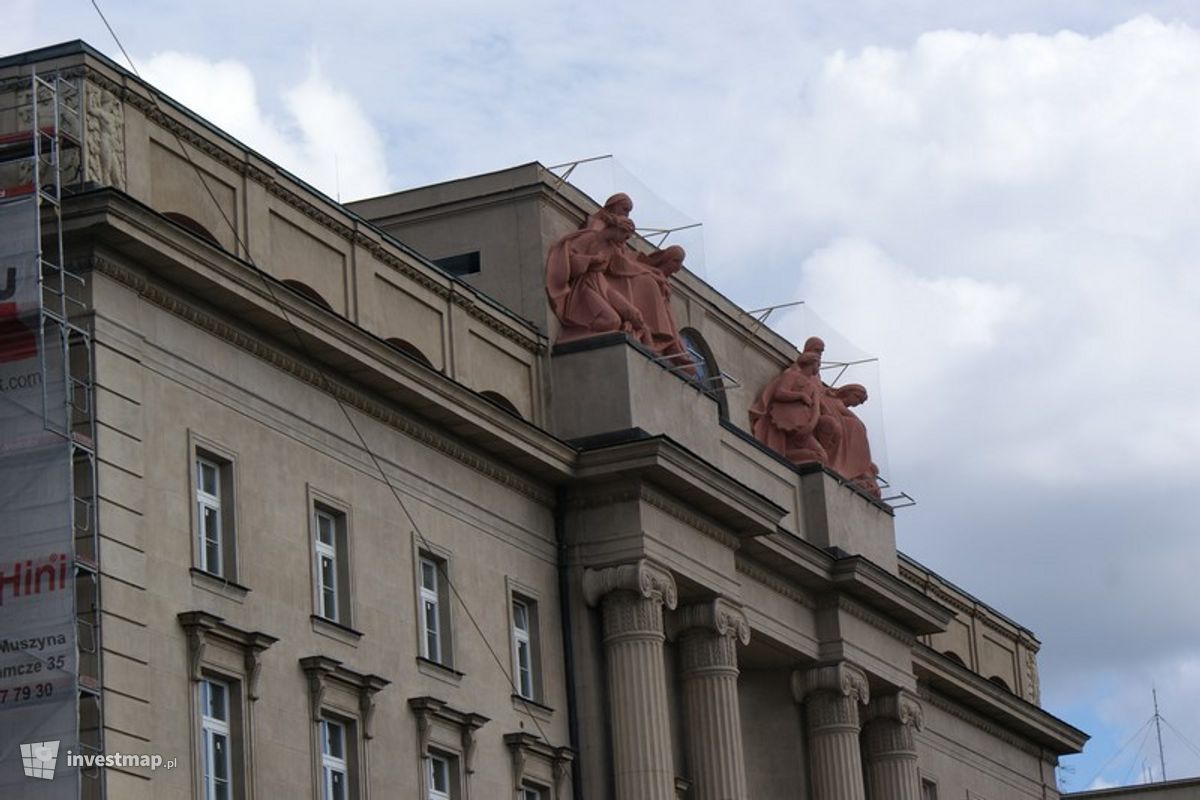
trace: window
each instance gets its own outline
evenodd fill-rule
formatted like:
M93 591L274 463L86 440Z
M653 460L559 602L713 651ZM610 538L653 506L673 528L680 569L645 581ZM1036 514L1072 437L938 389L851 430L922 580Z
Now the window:
M922 782L922 800L937 800L937 784L931 780L923 779Z
M314 512L316 533L315 552L318 587L318 615L334 621L339 619L338 587L337 526L335 517L327 512L319 509Z
M432 754L427 760L427 772L426 776L428 789L428 800L452 800L453 796L452 791L452 758L438 754Z
M232 773L230 718L230 687L227 683L207 678L200 682L202 773L202 800L229 800L232 796Z
M420 651L423 658L445 666L452 666L452 659L449 624L448 568L446 559L437 557L422 550L418 557L418 593L420 628Z
M323 718L320 722L320 734L322 753L321 764L322 800L345 800L349 797L348 790L347 743L346 726L339 722Z
M320 768L312 773L314 784L312 794L321 800L355 800L367 796L365 742L374 737L372 722L377 704L374 696L390 683L377 675L361 673L328 656L316 655L300 658L299 664L307 679L311 717L315 723L310 730L310 744L313 762Z
M207 442L200 444L192 433L192 481L195 496L193 523L194 539L194 566L200 571L228 582L236 582L235 512L234 493L234 458Z
M315 616L348 627L352 621L350 594L350 581L347 522L347 514L331 505L321 502L313 502L311 519L313 551L314 602Z
M543 792L541 788L529 785L523 785L520 790L517 800L547 800L547 796Z
M539 699L538 682L538 662L535 645L536 613L536 603L522 597L513 596L511 603L512 623L512 639L514 683L517 694L526 699L535 701Z

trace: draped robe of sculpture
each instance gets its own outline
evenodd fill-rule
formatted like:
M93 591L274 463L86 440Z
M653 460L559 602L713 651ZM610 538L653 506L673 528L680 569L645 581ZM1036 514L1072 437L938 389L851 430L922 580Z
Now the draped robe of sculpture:
M549 301L562 326L557 342L565 342L612 331L623 331L659 355L668 356L678 365L690 368L691 360L681 342L670 304L669 277L682 267L684 249L675 246L647 255L636 252L626 244L636 228L628 215L633 203L624 193L609 198L604 207L591 215L582 229L564 236L552 245L547 254L546 288Z
M867 396L865 388L858 384L849 384L838 388L824 387L822 399L822 423L818 425L817 436L825 448L828 456L827 467L874 496L879 497L880 492L877 480L878 468L872 461L866 426L849 408L866 402Z
M765 387L749 411L752 433L757 439L792 461L798 463L816 461L822 463L827 461L826 451L815 435L821 416L821 399L823 388L818 375L819 359L812 353L802 353L798 359Z
M608 277L610 286L641 313L644 325L641 341L659 356L675 356L675 362L687 367L690 362L679 336L677 326L670 304L670 291L669 277L680 270L686 253L681 246L673 246L648 255L638 254L612 262Z
M873 496L880 497L877 479L878 469L872 460L866 426L850 409L867 401L867 391L858 383L835 388L827 386L819 379L819 367L825 344L816 336L805 342L805 349L795 361L765 387L750 410L751 431L757 439L795 463L818 462Z
M606 332L621 331L632 334L640 340L645 334L641 313L611 287L607 274L624 258L625 242L633 232L633 225L626 212L632 206L623 195L614 195L603 208L590 215L583 228L561 238L552 245L547 256L546 289L552 308L562 324L558 342L570 341Z

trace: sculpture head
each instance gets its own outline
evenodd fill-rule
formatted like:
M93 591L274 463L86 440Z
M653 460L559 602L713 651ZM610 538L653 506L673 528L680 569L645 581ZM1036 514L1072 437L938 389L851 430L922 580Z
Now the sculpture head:
M819 354L809 351L804 351L796 358L796 363L802 373L807 375L814 376L818 375L821 361Z
M868 395L865 387L860 384L848 384L835 390L836 396L848 407L852 407L861 405L867 401Z
M818 354L818 356L822 355L825 349L825 343L820 337L812 336L805 341L803 348L804 352L814 352Z
M616 193L608 198L604 205L604 209L609 212L621 216L628 216L631 212L633 207L633 203L630 197L624 193Z

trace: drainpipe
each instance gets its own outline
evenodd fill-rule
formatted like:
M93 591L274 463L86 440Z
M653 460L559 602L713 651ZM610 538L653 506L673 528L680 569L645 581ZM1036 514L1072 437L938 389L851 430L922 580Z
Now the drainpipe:
M556 494L553 516L557 550L558 584L566 685L569 745L575 754L572 764L572 790L573 800L583 800L583 789L581 777L580 741L576 687L576 677L567 558L567 548L565 524L565 507L566 491L564 487L558 487Z

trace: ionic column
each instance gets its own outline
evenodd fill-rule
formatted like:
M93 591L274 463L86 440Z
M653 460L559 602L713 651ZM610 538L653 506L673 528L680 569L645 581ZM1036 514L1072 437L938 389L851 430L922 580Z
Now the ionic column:
M746 800L747 794L738 694L737 643L748 644L750 637L749 625L741 609L726 600L718 599L681 608L671 620L677 637L683 700L683 712L693 800Z
M861 670L845 662L793 672L793 691L796 699L806 705L808 747L814 800L865 800L865 795L859 739L860 728L859 705L869 702L869 691L866 676Z
M663 606L673 609L677 601L676 585L669 572L643 561L599 570L586 569L582 585L587 604L601 606L609 694L615 794L616 800L675 800L674 772L663 648L664 641Z
M921 791L917 753L914 734L923 727L923 713L919 699L909 692L902 691L874 699L867 708L862 739L867 795L870 800L921 800Z

